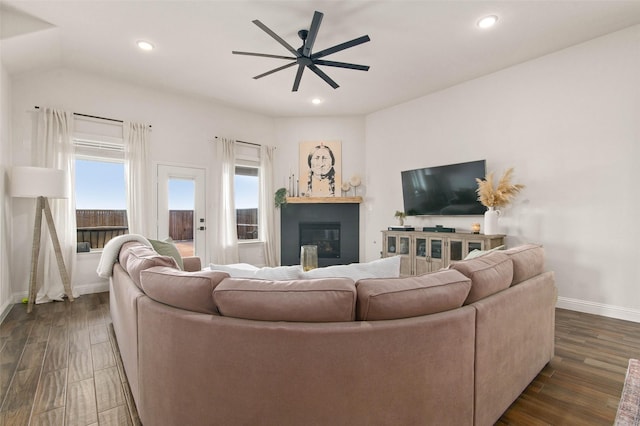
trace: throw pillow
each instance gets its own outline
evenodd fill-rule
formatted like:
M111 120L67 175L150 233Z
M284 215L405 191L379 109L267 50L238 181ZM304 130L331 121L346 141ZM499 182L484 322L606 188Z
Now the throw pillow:
M356 282L361 279L370 278L396 278L400 276L400 268L401 256L393 256L364 263L354 263L347 265L335 265L314 269L307 272L302 272L300 277L305 279L316 278L326 278L339 277L350 278Z
M270 280L280 281L295 280L300 278L301 267L298 265L289 266L267 267L258 268L252 265L244 263L238 263L240 264L220 265L210 264L210 269L225 272L234 278L250 278Z
M499 250L504 250L505 246L501 245L494 248L487 250L481 250L475 249L470 252L469 253L465 258L464 260L467 260L482 256L488 253Z
M161 255L173 257L181 270L184 270L184 265L182 257L174 242L170 238L164 241L162 241L149 239L149 241L156 252Z

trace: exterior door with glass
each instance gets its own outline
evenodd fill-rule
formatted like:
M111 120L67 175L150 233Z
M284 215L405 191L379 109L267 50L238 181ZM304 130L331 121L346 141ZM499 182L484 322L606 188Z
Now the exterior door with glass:
M179 250L183 256L198 256L206 259L206 228L205 195L205 169L167 165L158 165L157 172L157 238L163 240L170 238L174 240Z

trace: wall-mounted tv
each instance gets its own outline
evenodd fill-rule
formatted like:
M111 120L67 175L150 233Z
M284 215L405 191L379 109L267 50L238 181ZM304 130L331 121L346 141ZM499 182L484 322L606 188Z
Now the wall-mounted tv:
M481 215L487 210L477 199L477 185L476 178L484 179L486 172L486 160L469 162L410 170L401 172L403 192L404 211L408 216L429 215Z

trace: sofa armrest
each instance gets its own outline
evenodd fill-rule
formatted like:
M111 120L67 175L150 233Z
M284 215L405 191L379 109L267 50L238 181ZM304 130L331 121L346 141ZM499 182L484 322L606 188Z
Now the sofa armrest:
M201 270L201 260L199 257L195 256L186 256L188 257L183 257L183 260L184 270L188 272L193 272Z

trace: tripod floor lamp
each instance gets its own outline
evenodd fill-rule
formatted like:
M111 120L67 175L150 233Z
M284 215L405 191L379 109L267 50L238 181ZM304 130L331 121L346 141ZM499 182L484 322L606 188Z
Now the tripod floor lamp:
M54 250L57 263L64 289L69 301L73 301L73 295L71 289L70 278L65 265L59 240L49 203L49 198L68 198L65 174L64 170L36 167L13 167L11 181L11 197L36 198L36 209L33 240L27 312L31 312L36 299L38 289L37 278L42 226L42 216L44 212Z

